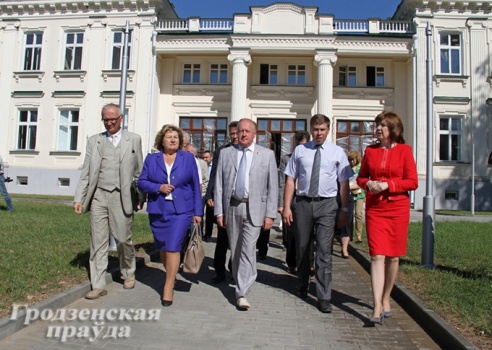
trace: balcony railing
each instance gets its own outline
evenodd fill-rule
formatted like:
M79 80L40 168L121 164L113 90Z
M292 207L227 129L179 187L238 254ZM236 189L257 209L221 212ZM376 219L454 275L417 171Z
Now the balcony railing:
M330 16L332 27L324 22L323 27L320 24L319 34L347 34L356 33L379 34L383 33L388 34L413 34L415 30L412 21L398 21L374 19L365 20L335 19ZM215 32L234 33L234 19L203 19L196 17L197 18L179 19L170 19L162 20L157 23L157 30L162 33L173 32ZM238 31L244 33L244 27Z

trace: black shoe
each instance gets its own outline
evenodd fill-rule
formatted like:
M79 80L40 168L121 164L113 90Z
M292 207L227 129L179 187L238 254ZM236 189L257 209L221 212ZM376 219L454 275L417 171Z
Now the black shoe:
M172 299L171 301L166 300L162 300L161 303L162 306L167 307L171 306L173 303Z
M206 242L210 242L211 238L212 237L207 236L203 236L203 241Z
M306 299L308 295L307 289L300 288L297 293L298 296L302 299Z
M331 313L332 311L332 307L329 300L318 300L318 307L320 312L325 313Z
M216 275L212 278L212 282L216 284L221 282L225 281L225 275Z
M264 261L262 260L266 260L266 255L258 255L258 259Z

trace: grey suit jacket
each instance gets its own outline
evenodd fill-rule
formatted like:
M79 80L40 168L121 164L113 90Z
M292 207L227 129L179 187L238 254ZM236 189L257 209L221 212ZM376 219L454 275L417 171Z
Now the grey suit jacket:
M131 215L133 211L130 188L133 180L138 178L142 169L143 161L141 142L141 137L133 132L122 131L120 143L121 150L120 155L120 164L119 168L120 176L120 186L123 210L127 215ZM106 141L106 131L89 137L86 152L79 183L76 190L74 202L82 203L83 212L90 211L91 202L94 194L97 187L102 159L103 146Z
M255 144L249 176L249 215L253 226L262 226L265 217L276 218L277 214L278 186L278 180L276 163L273 151L264 147ZM237 149L234 147L228 147L221 150L218 161L214 194L215 209L214 211L215 215L227 215L234 188L238 165L237 162Z

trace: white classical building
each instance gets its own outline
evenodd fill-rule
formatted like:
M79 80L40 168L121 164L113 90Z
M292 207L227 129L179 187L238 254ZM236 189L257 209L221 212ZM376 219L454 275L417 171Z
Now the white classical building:
M71 0L18 0L0 2L0 104L5 109L0 116L0 152L8 166L6 174L15 180L7 188L13 193L73 194L78 181L88 136L101 131L100 110L105 103L119 101L123 39L122 30L128 20L131 28L129 66L126 94L125 128L142 136L145 151L152 152L155 135L163 124L174 123L189 132L200 151L211 150L225 141L229 122L245 117L257 121L259 128L257 142L274 149L278 157L291 149L294 130L309 129L309 118L316 113L325 113L331 120L330 139L347 150L362 150L374 140L374 117L385 109L399 112L404 122L406 142L413 146L421 185L412 197L415 208L422 209L428 165L433 169L433 191L437 208L470 209L473 177L475 188L475 210L491 210L492 146L491 114L492 88L490 57L492 42L492 1L442 1L402 0L391 19L344 20L318 13L316 8L282 2L260 7L250 7L249 14L235 14L229 19L179 18L168 0ZM427 36L431 47L431 96L427 92ZM433 147L427 148L427 127L432 128ZM427 122L429 100L432 123ZM427 153L433 158L427 163Z

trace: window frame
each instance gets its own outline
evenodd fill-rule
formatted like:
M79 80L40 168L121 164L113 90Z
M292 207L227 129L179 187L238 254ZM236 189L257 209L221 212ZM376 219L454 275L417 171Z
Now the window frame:
M64 51L63 70L68 71L77 71L82 70L83 52L84 52L83 48L84 44L85 32L83 31L75 31L71 32L65 32L64 39ZM74 37L73 43L68 43L69 38L72 34ZM71 55L70 62L68 62L68 54L70 49L72 50ZM78 42L78 38L81 34L81 43Z
M374 118L370 119L359 118L355 119L345 118L337 118L335 122L335 141L337 145L341 147L347 152L354 150L358 151L361 156L363 156L366 147L370 144L374 144L376 137L376 126L374 120ZM352 146L352 137L359 137L358 148ZM340 127L341 123L347 123L347 130L344 132L340 131ZM369 123L372 130L371 132L365 132L364 123ZM373 142L365 144L363 143L364 138L371 138ZM358 124L358 131L354 131L351 124ZM342 144L339 140L345 139L345 137L348 141Z
M366 86L369 87L384 87L385 85L385 71L383 66L366 66ZM382 77L382 85L379 81L378 77ZM370 70L374 70L374 72L370 72ZM372 85L372 81L374 81L374 85Z
M212 63L211 65L210 63L210 68L209 83L212 84L227 84L228 82L228 64L218 63ZM214 72L216 73L216 78L212 77ZM215 69L214 66L218 66Z
M197 152L200 156L205 151L209 151L213 152L219 147L228 141L228 120L224 117L201 117L181 116L179 119L179 125L182 130L187 132L190 136L190 142L197 147ZM210 147L205 144L206 136L211 135L211 143ZM205 124L210 123L211 120L213 125L208 124L208 126ZM199 141L200 145L197 145L197 141Z
M78 135L80 124L80 109L61 109L58 114L57 137L57 151L77 151L78 147ZM62 142L61 137L62 127L67 127L67 134L65 143L62 147L61 142ZM68 112L67 121L62 123L61 117L64 112ZM77 120L75 123L73 120L73 114L75 111L77 114ZM75 144L75 148L72 148L73 144ZM75 138L75 140L72 139Z
M23 71L41 71L41 61L43 38L43 32L35 31L31 32L25 32L24 51L24 59L22 67ZM33 44L28 44L28 38L33 35ZM37 43L37 39L39 36L40 43ZM28 52L31 52L30 57L28 58ZM27 67L28 63L28 59L29 60L29 67Z
M110 63L111 65L111 70L122 70L122 66L124 46L124 35L125 33L119 30L113 30L112 33L111 57ZM130 29L128 39L128 56L127 69L130 69L131 64L132 42L132 35L133 31ZM117 49L119 56L117 67L116 66L115 55ZM121 41L119 42L116 41L116 37L118 34L121 35Z
M38 117L38 108L30 108L28 109L20 109L18 112L18 119L17 140L16 144L17 146L17 150L35 150L36 148L37 135ZM21 118L23 113L26 113L26 121L22 121ZM35 115L35 121L32 120L33 115Z
M459 162L463 161L463 147L464 125L464 117L457 115L439 115L439 127L438 131L439 141L439 145L438 152L439 162ZM447 147L446 151L448 159L442 159L443 152L442 147L442 138L447 135ZM448 129L441 129L441 123L443 119L448 119ZM453 120L459 121L459 130L453 130ZM455 134L458 138L456 147L453 146L453 137ZM456 159L453 159L453 148L456 148Z
M306 80L307 76L306 71L306 65L304 64L288 64L287 67L287 85L291 85L293 86L298 85L302 86L306 85ZM292 84L290 80L290 79L292 75L290 74L293 73L294 82ZM300 81L300 77L302 77L303 81Z
M452 32L444 31L439 33L438 40L439 40L438 44L439 48L438 52L439 72L440 75L453 75L458 76L463 75L463 37L462 33L456 32ZM452 52L457 50L458 54L458 72L453 72L453 61L454 63ZM443 51L446 51L448 53L448 57L447 68L448 72L443 72ZM452 46L452 36L457 36L459 40L459 46ZM448 37L448 44L442 44L443 35Z
M338 84L339 86L352 87L356 87L357 85L357 66L345 65L343 66L339 66L339 79ZM353 76L355 80L353 84L351 82L350 84L351 79L349 79ZM343 76L343 80L342 82L342 78Z
M279 83L279 73L278 64L270 64L266 63L268 64L260 64L260 68L259 83L261 85L278 85Z
M197 63L185 63L183 64L183 68L182 83L185 84L199 84L201 80L201 64ZM186 72L189 71L189 79L187 79ZM197 81L195 78L198 77Z

